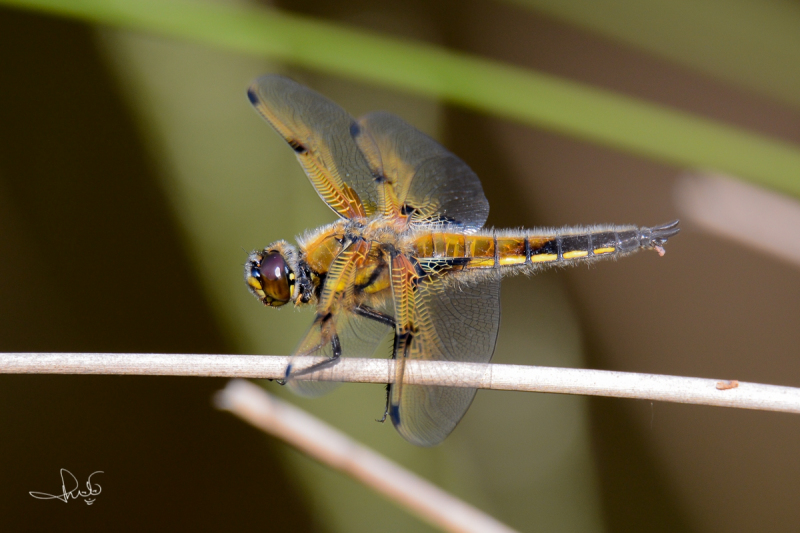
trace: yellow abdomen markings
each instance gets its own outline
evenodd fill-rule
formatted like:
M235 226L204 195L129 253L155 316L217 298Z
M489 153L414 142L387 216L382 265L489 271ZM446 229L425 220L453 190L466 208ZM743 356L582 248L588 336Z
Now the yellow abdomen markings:
M527 261L526 242L526 237L509 238L503 237L497 237L496 242L497 256L499 265L508 265L523 264Z
M432 235L434 253L433 257L450 257L457 258L464 257L465 253L465 236L460 234L444 234L441 233Z
M615 231L606 230L582 233L551 235L512 235L492 233L475 235L452 233L428 233L416 236L412 244L412 255L423 265L423 270L431 272L509 267L589 259L595 256L630 252L640 247L637 229L620 228Z
M413 255L416 257L434 257L433 235L428 233L418 236L412 243L413 251Z
M601 255L611 253L612 253L617 250L616 249L615 247L605 247L601 248L596 248L593 250L593 254L596 255Z
M530 262L532 263L553 262L558 260L558 246L555 238L549 237L531 237L527 240L529 241L530 255Z
M571 252L567 252L563 253L563 258L566 259L570 259L586 257L588 256L588 251L569 251Z
M469 268L487 268L495 266L495 240L493 236L470 236L466 238L465 246L467 251L467 255L470 259L466 266Z

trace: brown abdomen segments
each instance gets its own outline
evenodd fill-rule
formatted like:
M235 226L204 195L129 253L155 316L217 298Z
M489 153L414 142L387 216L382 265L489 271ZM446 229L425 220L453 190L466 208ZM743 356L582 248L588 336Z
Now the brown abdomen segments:
M632 252L648 243L641 242L642 235L637 227L620 227L620 229L555 235L510 235L506 233L495 233L467 235L455 233L428 233L420 235L413 240L414 256L421 262L450 263L450 267L456 269L477 269L519 265L520 266L574 260Z

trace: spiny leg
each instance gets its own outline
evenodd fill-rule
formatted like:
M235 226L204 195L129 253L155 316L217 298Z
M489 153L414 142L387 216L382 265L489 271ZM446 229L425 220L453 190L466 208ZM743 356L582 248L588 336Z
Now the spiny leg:
M336 364L341 356L342 350L340 340L336 331L336 314L341 311L340 304L347 287L351 287L358 258L363 256L368 245L365 241L347 242L344 248L337 256L329 271L319 298L318 309L316 317L309 334L314 333L314 328L318 328L319 336L318 340L311 338L314 343L311 347L304 346L305 340L301 342L298 355L312 355L325 348L326 344L330 342L331 354L328 359L312 364L308 367L293 373L293 366L291 361L287 367L284 379L309 374ZM341 291L340 286L346 287Z
M387 383L385 387L386 394L385 403L385 409L383 414L381 418L376 420L377 422L382 423L388 418L389 414L391 395L391 384ZM396 351L398 343L397 338L397 334L395 330L394 340L392 349L391 360L396 360Z
M313 364L307 368L301 370L297 372L292 373L292 367L291 362L287 368L284 380L280 380L284 382L290 377L295 377L310 374L319 370L335 365L340 359L342 353L341 344L337 333L333 333L330 340L331 348L331 357ZM322 348L324 344L320 344L313 349L308 352L312 353Z
M353 308L353 311L356 315L373 320L393 328L395 327L395 319L390 315L386 314L364 305L359 305Z
M407 359L411 342L413 336L410 332L406 332L399 334L395 331L391 360L397 361L398 352L402 352L402 356L404 360ZM386 401L385 410L382 418L376 421L383 423L389 415L391 404L391 384L386 384Z
M363 305L360 305L354 308L354 313L365 318L371 319L395 329L396 322L394 317ZM387 383L386 386L386 396L385 409L383 415L380 419L376 419L377 422L384 423L389 414L390 396L391 385ZM395 348L397 344L395 331L395 343L394 341L391 359L395 360Z

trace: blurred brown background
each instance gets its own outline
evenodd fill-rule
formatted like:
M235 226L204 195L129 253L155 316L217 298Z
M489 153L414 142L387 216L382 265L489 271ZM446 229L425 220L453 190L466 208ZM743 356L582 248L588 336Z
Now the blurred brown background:
M244 248L258 247L331 219L297 169L286 178L283 163L255 165L252 174L269 185L257 191L239 181L238 152L209 147L207 155L221 168L218 181L255 199L228 212L197 192L195 204L177 202L180 179L166 177L176 160L168 131L139 118L119 68L135 64L117 36L79 23L0 8L0 278L0 351L286 353L310 319L288 311L270 314L241 291L242 311L265 334L262 340L245 340L208 280L208 256L224 257L236 287ZM440 449L413 451L390 428L371 423L382 407L377 387L357 398L347 391L306 404L376 434L378 449L524 531L795 531L799 522L800 422L792 415L644 402L481 392L463 423ZM211 396L222 380L79 376L0 376L2 444L0 506L6 530L116 529L402 531L423 526L389 504L328 473L211 406ZM696 376L800 386L800 278L798 268L706 234L686 222L662 260L653 254L503 282L504 316L496 361ZM654 225L677 217L671 190L681 170L562 136L371 87L276 66L335 99L355 115L377 107L396 112L438 137L480 175L492 207L488 224L499 227L624 223ZM601 87L800 143L800 111L535 11L494 2L389 4L299 1L283 8L400 36L420 39ZM27 491L57 492L59 468L67 468L81 480L98 469L103 492L94 505L33 500ZM223 252L203 246L191 222L199 203L207 206L208 218L237 216L243 237ZM292 165L291 154L253 113L251 143L273 146ZM244 67L242 79L225 82L239 92L216 94L247 116L243 91L252 74ZM222 75L201 57L178 51L208 76L208 88ZM200 82L167 87L166 92L188 100L206 85ZM198 122L220 111L196 105L189 110ZM331 503L337 496L355 506L345 509ZM152 50L174 45L155 38ZM576 449L567 461L555 451Z
M2 263L0 342L3 351L147 352L228 353L231 349L210 314L175 225L131 121L99 57L89 28L79 24L0 9L0 54L4 81L0 87L0 240ZM243 530L261 522L294 530L310 529L310 523L288 477L270 452L271 446L256 431L211 408L211 396L225 381L172 378L76 376L1 376L2 414L0 513L6 531L85 530ZM104 489L95 504L34 500L27 492L60 493L59 468L68 468L82 484L94 470L105 471L91 479Z

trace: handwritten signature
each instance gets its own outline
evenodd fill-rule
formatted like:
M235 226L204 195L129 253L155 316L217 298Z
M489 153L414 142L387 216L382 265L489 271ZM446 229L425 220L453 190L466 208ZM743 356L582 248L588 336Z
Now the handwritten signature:
M84 491L80 490L78 480L72 473L67 470L62 468L60 471L62 486L62 493L54 495L32 491L28 494L37 499L57 499L67 504L70 498L76 499L82 497L87 505L92 505L102 490L100 485L96 483L93 485L91 481L93 475L105 472L101 471L96 471L89 475L86 484L88 490ZM68 491L67 486L70 477L71 479L70 487L74 482L74 488Z

